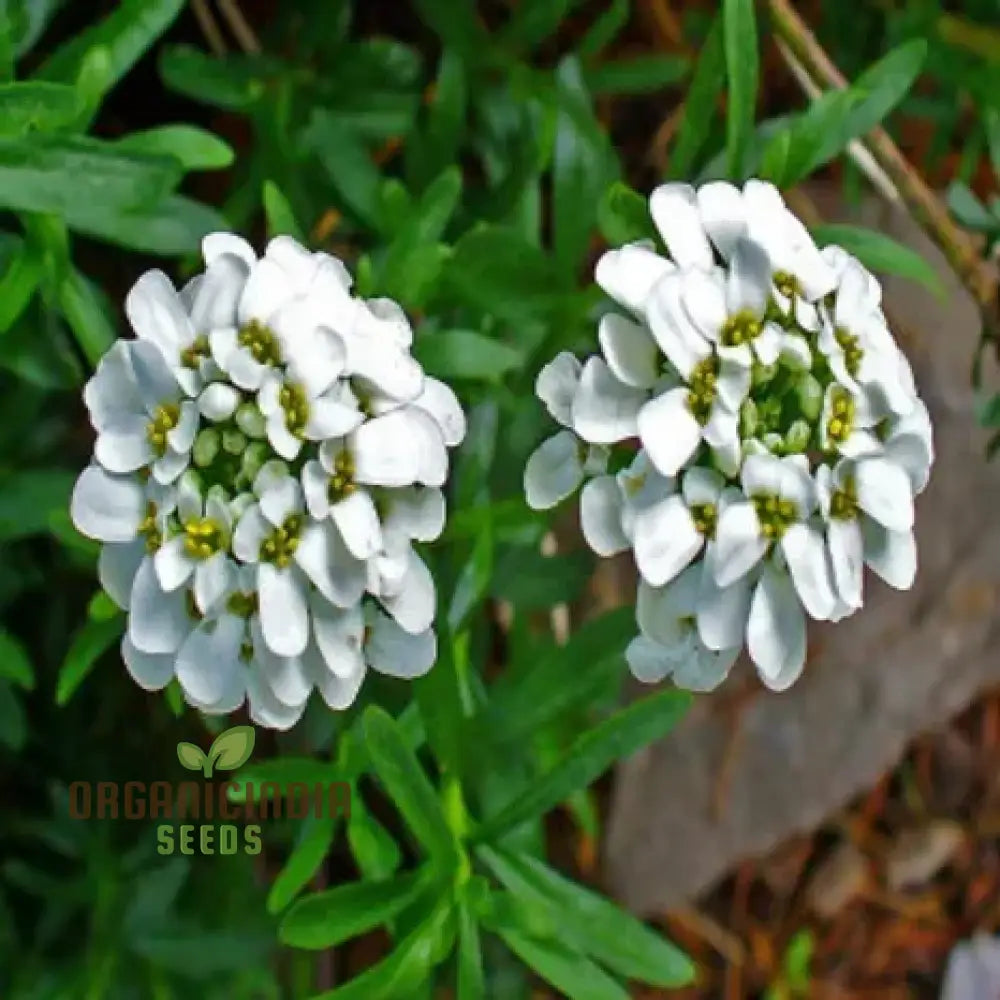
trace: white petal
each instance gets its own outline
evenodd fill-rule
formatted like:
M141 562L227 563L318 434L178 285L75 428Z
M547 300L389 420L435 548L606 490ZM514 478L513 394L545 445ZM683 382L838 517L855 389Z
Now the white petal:
M218 257L224 254L232 254L240 258L249 266L253 266L257 260L256 254L248 242L241 237L230 233L222 232L208 234L202 238L201 247L203 257L207 265L211 266Z
M137 649L131 641L128 635L124 635L121 645L121 655L128 672L138 685L147 691L158 691L164 688L174 676L174 665L176 657L173 653L165 654L150 654Z
M421 394L413 401L413 405L427 412L435 421L440 429L445 444L448 448L458 446L464 438L466 431L466 418L457 397L450 387L437 379L425 377Z
M98 578L103 588L119 607L127 610L129 606L132 586L139 566L147 554L145 542L140 539L130 542L109 544L102 546L98 561Z
M109 472L123 474L134 472L153 461L155 454L147 435L146 421L138 417L116 418L105 425L105 429L99 434L95 444L94 457Z
M800 335L786 333L781 336L780 351L780 357L791 367L796 370L808 371L812 364L812 352L806 339Z
M140 565L133 584L128 621L128 633L131 641L137 649L147 653L164 654L175 652L189 633L193 624L187 610L187 594L182 588L168 594L164 592L158 580L152 558L146 558Z
M186 696L195 703L215 705L224 700L233 700L232 690L241 690L240 675L246 670L239 656L246 631L245 620L232 614L224 614L216 619L204 619L191 633L178 652L176 666L177 678Z
M219 551L208 559L198 563L195 569L193 592L197 606L202 613L207 614L214 610L231 589L235 578L235 567L226 553Z
M347 609L334 608L315 593L310 600L316 642L327 671L340 679L349 679L359 672L364 673L363 644L365 629L364 621L360 605L355 605Z
M785 691L800 675L804 666L806 651L806 637L805 616L789 576L768 563L764 568L752 600L747 631L747 647L764 684L774 691Z
M248 391L255 391L261 388L270 369L266 366L255 360L247 349L242 347L235 347L220 364L237 386Z
M405 408L403 412L409 424L412 445L417 454L418 466L416 484L437 488L443 486L447 478L448 470L448 455L443 434L436 420L424 410L413 405Z
M657 344L646 327L635 323L619 314L609 313L601 317L598 334L603 354L614 375L624 384L638 388L652 388L659 376L657 364Z
M541 369L536 379L535 390L537 396L545 405L550 415L560 424L565 427L571 426L572 402L578 387L582 368L581 363L573 354L563 351Z
M673 671L677 661L670 655L670 650L644 636L636 636L629 644L624 654L630 671L637 680L644 683L655 683L661 681Z
M392 596L379 595L382 604L400 626L407 632L414 635L424 632L433 623L436 607L436 592L433 578L427 566L411 548L408 553L407 568L398 593Z
M770 297L772 284L770 263L766 254L761 247L747 239L741 239L737 244L730 259L726 291L726 304L731 315L748 309L756 316L762 316Z
M859 506L871 517L892 531L907 531L912 528L914 521L913 501L910 480L907 474L902 468L883 458L864 458L856 464L855 471Z
M318 520L324 519L330 511L329 486L330 475L319 461L312 459L304 464L302 471L302 486L306 507L312 517Z
M355 335L344 338L347 349L347 371L369 383L385 394L397 400L413 400L421 393L424 379L423 370L408 352L389 342L376 338Z
M675 264L656 253L651 246L644 243L636 243L605 252L598 261L595 270L595 281L610 297L629 310L641 314L651 289L664 275L675 270Z
M728 259L732 254L738 241L745 233L746 223L741 192L731 184L719 181L702 185L697 191L698 207L707 233L723 258Z
M720 353L720 366L718 374L716 387L718 398L730 412L737 413L750 391L752 374L750 365L743 363L728 352L725 356Z
M181 403L178 424L167 433L167 440L171 449L179 453L189 451L192 447L199 428L199 417L197 405L190 401Z
M183 585L191 576L195 569L195 560L185 552L185 535L179 535L167 541L156 552L153 560L160 585L165 592L173 592Z
M572 427L585 440L592 443L612 443L637 435L636 417L646 398L646 393L619 382L602 358L592 357L584 365L578 389L572 405Z
M912 531L890 531L875 522L863 518L862 529L864 544L864 556L866 564L885 582L896 589L907 590L911 588L915 579L917 568L917 557L916 544Z
M609 475L596 478L587 483L582 490L580 501L581 528L585 539L592 550L602 557L612 556L629 548L630 544L622 529L622 511L624 500L621 489L615 477Z
M128 319L137 336L155 346L166 361L171 364L178 363L180 350L189 345L196 335L190 320L173 285L167 276L160 270L150 270L140 277L126 297L125 310Z
M553 507L574 492L582 482L583 473L579 441L571 431L561 431L542 443L530 456L525 468L523 485L528 506L536 510L544 510Z
M804 523L796 523L787 529L781 540L781 548L800 599L809 614L817 620L828 620L833 611L836 601L824 540L818 529Z
M258 586L261 628L268 647L279 656L298 656L305 650L309 635L309 622L305 583L293 567L281 569L265 562L258 567Z
M380 613L376 613L372 625L372 632L366 647L368 662L373 669L383 674L397 678L410 679L424 675L433 667L437 654L437 641L434 631L430 629L418 635L405 632L395 621Z
M224 253L213 259L195 290L190 309L190 322L193 333L203 335L220 328L232 328L237 322L237 308L249 270L248 262L234 253Z
M138 340L131 342L131 361L137 388L149 413L158 405L169 403L179 399L180 389L162 353L152 343Z
M694 188L687 184L679 183L662 184L654 190L650 198L650 210L653 220L673 259L681 267L695 267L710 268L715 260L701 220Z
M382 530L386 539L414 540L427 542L437 539L443 531L446 517L446 506L443 493L437 488L416 486L392 491L387 498Z
M202 391L198 399L198 407L202 415L211 421L218 422L226 420L234 413L241 400L240 392L232 386L219 382L213 382Z
M698 270L694 270L683 274L682 299L685 311L702 335L713 342L717 340L728 315L725 287L717 275Z
M252 266L239 303L238 316L240 324L244 325L253 320L265 324L292 295L293 291L286 272L272 260L262 259Z
M297 705L286 705L277 698L261 677L258 670L249 670L246 675L248 710L251 722L255 725L280 731L286 731L294 726L301 718L307 704L308 696Z
M751 503L737 503L727 508L718 519L716 534L716 543L713 549L714 559L711 568L718 586L727 588L742 577L762 559L768 548L768 542L761 533L761 526L755 509Z
M146 501L143 489L133 477L112 476L98 466L91 465L84 470L76 481L71 498L70 512L73 523L80 532L88 537L105 542L128 542L134 540L139 525L146 515Z
M691 561L701 549L704 539L697 529L691 514L681 497L676 495L637 515L634 523L633 542L638 569L644 579L654 586L662 586L676 577Z
M697 610L697 627L700 638L708 649L718 651L741 646L746 629L755 578L755 574L745 574L729 587L718 587L712 569L715 560L711 553L715 543L709 543L705 568L701 576Z
M711 347L704 333L693 322L683 304L682 299L689 276L686 271L667 276L654 287L647 302L647 318L652 335L660 349L681 376L687 379L696 365L710 355Z
M639 435L646 451L658 471L667 476L674 476L691 458L701 441L701 426L691 412L688 403L688 389L677 388L647 402L639 412L637 421Z
M684 473L682 483L682 491L684 499L688 506L712 504L717 505L725 485L725 481L722 475L715 470L703 467L692 467Z
M753 350L760 362L765 365L773 365L778 361L784 341L782 330L773 323L766 323L760 333L753 341Z
M696 563L686 568L675 580L664 586L651 586L644 580L639 581L636 604L636 620L642 634L671 650L675 655L685 655L690 646L693 630L691 621L696 611L700 590L700 580L704 569Z
M691 655L678 665L673 674L673 681L678 688L690 691L704 693L712 691L719 687L729 674L740 652L740 645L719 651L715 651L696 645Z
M744 492L749 497L762 494L775 495L780 492L784 467L779 458L770 454L755 454L748 457L744 463L741 475L741 481Z
M284 413L280 411L268 416L266 426L268 439L277 454L288 461L292 461L296 459L302 447L302 439L292 434L287 427Z
M355 459L355 480L360 483L392 487L407 486L416 482L420 473L422 457L417 446L416 422L409 411L397 410L385 415L366 421L353 432L350 438L350 447Z
M285 475L268 484L260 493L259 509L273 526L281 527L289 516L302 512L304 506L301 487L298 481L290 475Z
M263 634L263 626L257 619L251 619L250 629L253 637L254 655L259 671L259 677L281 704L290 707L302 706L307 700L312 688L312 677L306 669L301 655L288 657L275 655L268 646Z
M336 526L330 521L307 524L301 535L295 554L295 560L326 600L339 607L349 607L359 601L364 591L367 580L366 563L355 558L348 550Z
M152 469L153 480L161 485L168 485L174 482L185 470L189 464L190 457L187 452L181 453L168 448L163 456L154 462Z
M359 559L365 560L374 555L382 547L382 534L379 516L371 496L367 491L358 489L345 498L333 504L330 511L350 552Z
M864 549L861 528L857 520L832 519L827 526L827 535L832 567L838 594L846 604L853 608L859 608L862 604Z
M237 523L234 533L232 546L234 555L244 563L256 563L260 557L260 546L272 531L272 526L266 519L257 504L253 504L242 515Z
M141 416L145 414L145 409L136 385L131 362L130 341L117 340L100 360L94 375L86 382L83 395L84 401L96 429L101 430L109 421L126 415Z

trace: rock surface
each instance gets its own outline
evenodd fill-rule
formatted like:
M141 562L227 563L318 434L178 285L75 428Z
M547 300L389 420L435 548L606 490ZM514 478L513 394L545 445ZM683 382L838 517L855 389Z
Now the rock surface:
M980 327L978 312L933 247L902 214L872 202L862 205L860 222L910 244L938 265L948 292L944 302L910 282L887 280L884 303L895 333L909 356L936 427L937 461L929 487L917 502L917 530L921 568L913 591L898 594L868 573L865 609L846 623L814 627L805 675L789 692L777 696L762 689L744 664L715 695L699 698L691 713L670 737L624 763L617 773L605 850L611 888L631 909L646 914L661 912L709 886L741 858L766 852L794 833L810 830L895 764L912 738L956 714L985 686L1000 683L1000 459L988 464L984 457L985 434L975 426L969 370ZM831 192L812 191L825 219L845 219Z

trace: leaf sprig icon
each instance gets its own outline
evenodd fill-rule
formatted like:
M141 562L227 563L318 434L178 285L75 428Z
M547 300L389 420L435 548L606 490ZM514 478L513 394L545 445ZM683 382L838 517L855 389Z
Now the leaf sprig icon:
M201 771L206 779L211 778L215 769L224 770L235 770L249 759L255 743L255 729L247 724L226 729L215 738L206 755L196 744L183 741L177 745L177 755L182 766L190 770Z

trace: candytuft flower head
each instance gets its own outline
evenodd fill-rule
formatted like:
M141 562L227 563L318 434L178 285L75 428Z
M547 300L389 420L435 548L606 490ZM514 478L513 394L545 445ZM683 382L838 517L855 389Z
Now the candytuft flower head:
M637 636L626 653L631 670L642 681L670 678L680 687L705 691L720 684L745 645L764 684L778 691L790 686L804 669L807 618L840 621L862 607L865 565L895 588L910 588L915 577L914 498L927 484L934 454L930 419L881 309L881 286L859 261L837 246L819 250L772 185L752 179L741 189L727 183L662 185L653 192L648 207L661 242L644 241L608 251L597 263L596 281L614 302L597 329L601 354L583 362L564 352L541 371L536 391L562 429L540 445L527 462L524 484L529 506L550 508L580 488L581 525L587 543L601 556L632 550L640 577Z
M448 453L465 435L465 417L450 387L426 376L410 352L413 334L403 311L388 299L365 301L351 293L351 277L342 263L325 253L311 253L287 236L274 238L261 258L239 237L218 232L202 242L206 269L178 292L161 271L142 276L127 297L126 311L136 337L114 343L85 388L84 399L97 435L93 462L79 475L70 509L78 530L104 544L98 564L102 586L129 615L121 654L133 678L146 689L160 689L176 677L188 702L209 713L231 713L249 699L250 716L259 725L286 729L298 720L313 689L335 710L351 705L369 668L396 677L415 677L430 669L436 657L434 582L413 544L435 540L444 528Z

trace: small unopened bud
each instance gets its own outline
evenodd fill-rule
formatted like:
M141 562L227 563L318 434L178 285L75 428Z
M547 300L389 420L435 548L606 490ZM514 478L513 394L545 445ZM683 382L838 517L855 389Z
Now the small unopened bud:
M243 453L241 468L243 475L252 482L269 457L269 450L266 444L262 442L255 442L248 445Z
M818 380L811 373L807 373L799 379L796 390L800 410L804 418L809 421L817 420L822 410L823 402L823 390Z
M266 435L266 421L263 415L254 403L244 403L236 410L235 421L238 427L246 436L256 439L263 439Z
M771 381L778 374L779 366L777 363L770 365L766 365L754 362L751 373L751 381L753 387L759 387Z
M218 454L221 446L221 436L217 430L208 428L201 431L197 436L194 443L192 456L195 465L204 468L211 464Z
M763 443L767 450L776 455L783 455L785 452L785 442L783 437L779 434L771 432L763 436Z
M794 422L786 433L784 440L786 454L792 454L805 452L809 445L811 437L811 426L807 421L800 419Z
M238 430L229 429L223 432L222 439L222 447L228 453L234 455L241 455L247 447L248 442L246 436Z

